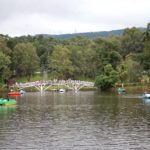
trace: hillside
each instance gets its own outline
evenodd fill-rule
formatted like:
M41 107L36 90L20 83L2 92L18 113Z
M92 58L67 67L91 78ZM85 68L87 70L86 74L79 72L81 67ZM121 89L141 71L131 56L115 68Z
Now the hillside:
M93 32L78 33L66 34L55 35L45 34L39 34L42 35L45 37L51 37L59 39L67 39L72 38L78 36L84 36L89 38L92 39L96 38L100 36L102 37L115 36L121 36L124 30L125 29L121 29L117 30L107 31ZM141 31L145 31L145 28L140 28Z

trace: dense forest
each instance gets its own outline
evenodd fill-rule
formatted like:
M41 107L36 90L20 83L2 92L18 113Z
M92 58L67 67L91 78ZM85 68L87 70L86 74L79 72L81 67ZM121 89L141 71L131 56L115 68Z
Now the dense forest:
M45 36L40 35L36 36L32 36L10 37L6 35L0 35L0 82L3 83L8 80L15 77L19 77L26 76L30 80L33 75L38 72L42 74L46 72L49 78L51 79L55 78L60 79L87 79L96 80L95 84L102 89L106 89L113 86L117 82L126 82L130 83L137 82L149 82L150 72L150 23L148 23L146 30L142 31L138 28L128 28L123 31L122 35L118 36L98 37L92 39L84 36L77 36L72 38L61 40L56 38Z

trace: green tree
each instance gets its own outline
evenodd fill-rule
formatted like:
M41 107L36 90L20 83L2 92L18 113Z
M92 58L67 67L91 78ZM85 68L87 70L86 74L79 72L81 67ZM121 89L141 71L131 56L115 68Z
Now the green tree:
M130 29L129 28L125 29L121 38L121 53L124 58L126 58L124 57L131 53L139 53L143 52L144 45L143 44L143 33L137 28L134 27Z
M49 38L47 37L45 37L41 35L38 36L36 36L34 40L34 46L36 47L37 53L38 56L40 60L40 66L42 74L43 72L48 70L48 58L52 53L54 49L54 46L58 45L59 42L60 41L50 37Z
M72 64L74 68L74 73L73 75L75 79L80 78L78 77L89 78L94 78L95 76L96 69L95 66L95 60L96 52L92 49L91 44L92 46L93 42L85 37L77 37L69 40L67 40L67 44L66 44L69 50L70 48L71 52L71 58Z
M128 76L127 71L127 67L125 63L126 62L123 62L117 66L117 70L119 79L121 83L124 83L126 81Z
M147 28L145 32L144 33L144 41L149 41L150 39L150 23L148 23L147 26Z
M143 65L144 70L146 71L150 71L150 23L148 23L146 31L144 34L144 51L142 57L141 62Z
M11 52L12 52L10 48L8 48L7 44L7 40L10 39L6 36L4 36L0 35L0 51L4 53L5 55L10 56L11 56Z
M97 73L99 74L104 71L104 66L108 65L106 64L111 64L113 68L116 68L119 63L120 63L122 58L120 54L119 53L120 48L120 44L118 40L119 39L116 39L112 37L112 38L107 39L105 38L98 38L94 40L93 49L94 51L95 49L96 53L95 61Z
M13 68L16 72L17 75L24 75L28 76L28 80L30 80L31 75L34 73L39 66L38 67L39 63L39 59L37 55L35 47L30 43L20 43L16 45L13 51L12 61L13 63Z
M52 52L51 48L48 47L44 45L39 45L37 49L37 53L39 57L40 61L40 66L42 73L45 69L46 71L48 67L48 57Z
M102 90L106 90L112 88L114 86L118 79L118 75L117 71L114 70L111 64L109 64L105 66L104 69L104 74L102 74L96 77L95 84L95 86Z
M53 51L52 55L49 56L48 61L49 59L49 63L48 65L50 73L54 75L59 78L66 79L71 77L73 73L74 69L72 65L72 63L70 59L71 57L71 53L69 49L63 46L58 45L54 47L54 51Z
M141 75L142 71L142 67L139 62L138 62L133 59L134 55L130 55L126 56L126 58L124 62L126 66L127 76L127 81L130 82L135 82L139 81L139 79Z
M6 79L7 80L11 75L11 74L9 67L10 62L11 64L10 57L5 55L4 53L0 51L0 71L1 75L0 75L2 82Z

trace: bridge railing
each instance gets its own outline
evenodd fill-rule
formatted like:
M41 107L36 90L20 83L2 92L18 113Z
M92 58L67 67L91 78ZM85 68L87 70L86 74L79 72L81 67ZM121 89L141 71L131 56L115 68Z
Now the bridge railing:
M43 80L33 82L21 83L17 83L14 85L12 86L15 87L20 88L35 87L47 86L58 85L66 85L66 86L71 88L74 87L76 88L77 86L84 87L82 86L90 87L94 87L94 83L92 82L85 81L75 80L69 80L71 79L67 80L59 80L55 79L53 80L49 80L45 81Z

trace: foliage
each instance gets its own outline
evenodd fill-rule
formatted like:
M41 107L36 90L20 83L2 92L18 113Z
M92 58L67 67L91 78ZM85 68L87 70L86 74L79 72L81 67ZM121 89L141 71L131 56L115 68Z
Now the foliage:
M38 67L38 56L37 56L35 47L30 43L20 43L16 45L13 51L12 61L13 63L13 69L15 70L16 74L21 75L25 75L29 76L29 81L30 79L30 77Z
M63 46L56 46L54 49L54 50L51 56L49 56L49 65L48 63L49 71L52 72L53 72L56 77L60 78L64 79L62 78L67 78L73 74L74 69L72 65L72 63L70 59L71 55L71 53L69 49Z
M144 41L149 41L150 39L150 21L147 25L147 28L145 32L144 33Z
M0 51L4 53L5 55L9 55L10 57L11 53L11 49L7 47L7 41L8 37L6 36L4 36L0 35Z
M68 49L72 50L71 51L71 58L72 64L74 68L74 71L73 78L76 79L79 77L88 78L90 77L91 78L93 77L94 79L96 72L96 64L95 60L96 52L92 49L91 45L93 44L92 41L84 37L78 37L69 40L69 44L67 44Z
M122 43L121 45L122 49L121 47L121 52L124 57L131 53L139 53L143 52L143 47L144 47L143 43L142 39L143 41L143 33L138 29L134 27L130 29L128 28L124 30L123 35L121 39L121 43Z
M115 67L120 63L121 59L121 55L119 53L120 46L118 42L116 41L119 39L115 39L116 42L114 42L114 38L109 38L108 40L103 38L99 38L94 40L95 44L94 42L93 48L96 52L95 60L97 65L96 64L96 69L98 73L103 72L104 68L107 64L112 64L113 68L117 68Z
M150 70L150 23L148 23L146 32L144 34L144 45L145 45L143 54L141 60L144 70L146 71Z
M12 77L20 78L24 77L32 80L44 78L49 79L59 78L60 79L81 79L96 80L96 84L100 89L105 89L113 87L116 81L127 83L128 82L138 82L143 79L143 75L147 75L147 78L150 78L150 23L148 23L147 28L143 34L142 30L134 27L119 31L119 36L112 36L115 32L103 33L108 35L105 37L99 36L99 33L93 34L88 38L88 34L77 34L74 36L71 35L69 39L62 40L58 40L58 38L50 37L48 35L44 35L13 37L13 38L6 35L0 35L0 75L1 83L8 79ZM33 76L36 72L40 73L39 77L33 78ZM48 73L48 76L45 75Z
M10 76L11 72L10 74L10 70L9 67L8 67L11 62L10 59L10 57L5 55L4 53L0 51L0 70L1 76L0 76L2 80L2 82L5 78L7 80Z
M140 76L142 71L140 70L142 69L139 62L133 60L133 56L132 55L128 55L126 58L125 62L127 74L127 82L135 82L139 81Z
M95 84L95 86L102 90L106 90L112 88L114 86L118 79L118 75L117 71L116 71L113 69L111 64L109 64L105 66L104 69L104 74L102 74L96 77Z
M118 78L119 76L118 80L119 79L121 83L125 82L127 78L128 75L127 71L127 67L125 62L123 62L117 66Z

